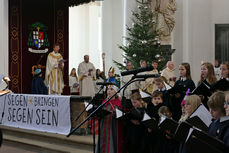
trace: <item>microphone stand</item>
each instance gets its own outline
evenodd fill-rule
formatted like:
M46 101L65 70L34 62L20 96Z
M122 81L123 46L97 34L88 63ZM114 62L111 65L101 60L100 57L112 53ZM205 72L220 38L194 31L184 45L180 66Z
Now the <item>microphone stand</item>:
M86 117L86 119L76 126L67 136L68 137L69 137L78 129L87 121L94 115L103 107L113 98L123 89L131 83L134 82L131 80L135 79L135 76L133 76L129 81L114 94L103 103L96 108L91 114L90 112L90 115ZM100 144L98 144L99 149L98 149L100 153ZM140 80L135 80L138 81Z
M135 75L130 79L131 80L126 83L124 88L122 92L123 92L122 101L121 100L122 104L122 108L123 106L122 110L123 108L122 115L124 115L125 110L126 112L127 103L126 102L125 91L127 87L128 86L132 83L138 81L144 81L145 79L144 78L142 79L133 80L135 79ZM124 144L124 136L122 133L122 144ZM125 126L123 126L122 131L124 134L125 132ZM122 152L124 152L124 147L122 147Z
M84 109L74 120L75 121L77 121L79 119L89 106L91 104L92 104L95 99L95 98L101 91L104 87L104 85L101 85L100 89L90 101ZM95 141L95 115L92 120L94 121L92 121L93 123L93 149L94 153L95 153L96 146ZM93 111L94 109L94 104L93 106Z
M90 101L84 109L74 120L75 121L77 121L86 110L89 106L91 104L92 104L95 99L95 98L100 92L104 87L104 86L103 84L100 88L100 89L96 94Z
M107 103L114 97L123 89L130 84L133 79L135 79L134 75L126 84L122 87L113 95L109 98L102 104L97 107L88 117L77 126L66 136L68 137L70 136L80 127L93 115L100 109L104 106L107 104L105 103ZM74 120L76 120L80 117L78 117ZM140 80L135 80L138 81ZM91 100L92 101L94 98ZM81 112L80 114L82 114Z
M113 95L109 98L103 103L100 105L91 113L90 114L87 118L74 128L67 136L68 138L70 136L78 129L88 120L96 113L104 106L113 98L127 85L128 85L131 80L129 81L127 82L129 83L127 83L122 87Z

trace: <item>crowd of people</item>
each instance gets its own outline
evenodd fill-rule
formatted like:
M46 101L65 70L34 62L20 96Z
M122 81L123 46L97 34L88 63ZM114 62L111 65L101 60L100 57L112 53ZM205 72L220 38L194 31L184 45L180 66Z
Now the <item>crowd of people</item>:
M126 90L121 92L116 97L112 97L119 88L123 86L132 78L133 74L121 76L120 83L115 76L115 69L111 66L108 72L108 77L106 78L104 73L94 67L94 66L89 60L89 56L85 54L83 62L79 64L78 69L73 68L69 77L69 84L72 94L78 94L82 96L100 96L96 100L103 99L99 104L105 103L110 98L113 98L105 104L104 109L111 113L101 119L100 126L99 144L97 146L97 152L108 153L119 153L123 152L130 153L186 153L188 152L185 142L180 142L175 139L173 134L170 129L163 130L146 126L142 121L145 116L145 114L156 123L159 124L161 117L166 117L173 120L179 124L188 120L191 116L200 106L204 106L212 117L212 123L208 127L208 135L214 137L223 142L225 147L224 152L229 153L229 63L223 62L214 68L213 64L206 62L201 64L200 79L196 83L192 80L191 73L191 68L189 63L181 63L179 66L179 76L175 76L174 69L174 65L173 61L168 61L166 68L161 71L160 77L156 78L148 78L144 81L136 81L127 86ZM48 91L41 82L41 72L36 69L33 86L41 86L42 91L38 92L46 93L61 94L63 87L63 78L62 70L64 66L64 61L62 57L59 53L59 45L54 45L54 50L48 57L46 71L46 82L49 87ZM142 75L153 74L159 74L157 68L158 62L153 60L152 65L154 69L150 71L138 73ZM117 109L123 110L123 114L130 114L119 120L115 116ZM115 85L108 85L102 91L100 86L96 85L97 82L111 82ZM133 68L131 62L126 62L126 70L129 71ZM148 66L144 59L139 62L141 68ZM147 93L151 99L146 101L141 93ZM34 88L34 92L39 89Z
M122 108L127 105L122 105L122 98L118 97L114 98L106 104L104 110L105 108L113 113L103 118L100 124L107 127L101 126L100 130L101 130L103 134L99 136L101 141L100 146L97 146L97 153L99 149L102 153L117 153L121 152L134 153L185 153L190 152L186 146L185 142L181 142L172 137L174 136L169 129L164 131L159 128L149 128L142 122L145 113L152 119L159 123L162 116L165 116L177 122L178 124L186 121L200 106L204 106L212 118L212 123L208 127L208 135L214 137L223 142L225 146L224 151L225 153L229 153L229 98L229 64L225 62L220 65L220 76L218 80L215 75L214 66L210 63L206 62L201 65L200 80L195 84L191 76L191 69L189 63L181 63L179 66L179 77L174 76L174 63L169 61L166 68L162 71L160 78L150 78L143 82L144 81L134 83L128 87L124 94L126 98L125 102L131 102L132 106L131 108ZM125 111L125 114L131 114L126 118L118 119L114 116L116 109L116 107ZM109 93L112 91L117 91L117 86L108 86L107 97L104 102L115 92ZM141 92L144 91L151 95L151 101L147 102L142 97ZM153 61L154 71L144 72L140 74L153 74L158 73L157 69L157 62ZM129 75L121 77L121 87L130 79L132 75ZM208 91L196 92L198 90L207 90L200 88L204 83L211 93L210 95L204 93ZM142 68L146 66L146 63L143 59L140 64ZM127 70L131 70L131 64L129 61L126 66Z

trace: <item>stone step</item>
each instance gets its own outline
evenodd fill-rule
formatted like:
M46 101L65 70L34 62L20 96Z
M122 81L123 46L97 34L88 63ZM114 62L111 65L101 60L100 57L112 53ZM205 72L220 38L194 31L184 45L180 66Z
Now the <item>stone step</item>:
M3 132L3 143L5 143L13 145L17 145L20 147L25 148L29 147L40 152L45 152L68 153L92 153L93 151L93 139L92 135L81 136L73 135L67 138L65 135L56 134L44 132L40 132L31 130L28 130L17 128L2 126L0 126Z

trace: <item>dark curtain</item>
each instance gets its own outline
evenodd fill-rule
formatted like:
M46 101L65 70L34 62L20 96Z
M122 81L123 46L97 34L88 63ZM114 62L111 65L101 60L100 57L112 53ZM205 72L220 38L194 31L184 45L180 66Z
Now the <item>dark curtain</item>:
M61 47L60 53L62 54L63 58L67 60L65 64L64 75L64 83L68 86L68 56L69 52L68 47L68 38L69 40L68 31L69 26L68 23L68 7L65 7L65 1L59 0L10 0L9 3L9 75L11 79L10 88L13 92L18 93L31 93L32 71L32 66L37 64L46 65L47 55L53 51L53 43L59 43ZM50 46L48 48L48 52L40 54L28 52L28 39L31 32L30 26L36 22L40 22L47 27L47 35ZM43 69L43 74L45 74L45 69ZM38 63L39 59L41 61Z

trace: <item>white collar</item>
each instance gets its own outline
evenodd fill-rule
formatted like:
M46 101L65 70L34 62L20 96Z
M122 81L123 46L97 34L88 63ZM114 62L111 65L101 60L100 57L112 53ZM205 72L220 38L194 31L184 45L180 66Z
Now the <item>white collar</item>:
M226 78L225 78L228 82L229 81L229 77L228 77ZM223 77L219 78L221 79L225 79Z
M167 67L166 68L167 70L171 72L175 71L173 70L175 69L172 70Z
M229 116L224 116L220 118L220 122L223 122L229 120Z
M183 81L186 81L188 79L185 77L181 77L182 82Z

